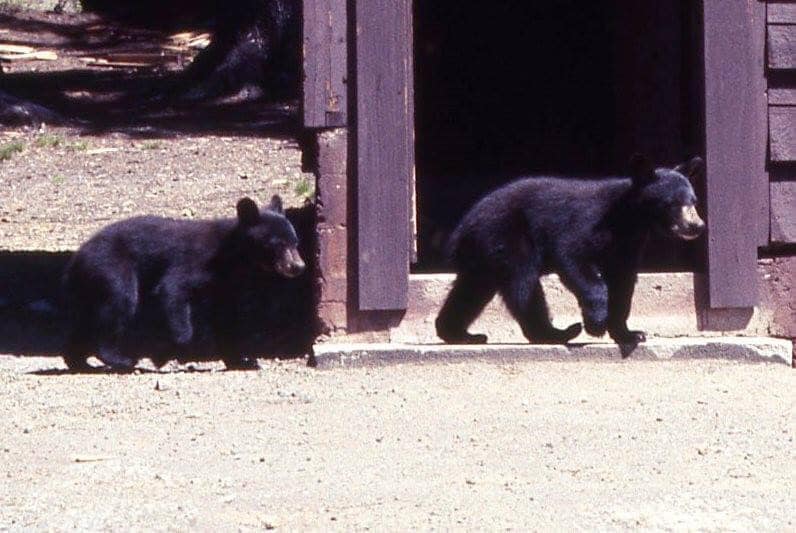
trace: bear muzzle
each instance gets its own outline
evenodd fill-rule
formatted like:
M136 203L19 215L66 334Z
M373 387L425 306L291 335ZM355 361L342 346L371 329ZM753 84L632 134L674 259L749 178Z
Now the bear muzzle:
M294 278L302 274L305 270L306 266L297 248L294 247L286 249L275 265L275 270L284 277L290 278Z
M704 230L705 224L697 212L694 205L686 205L681 207L679 218L671 228L673 232L679 237L685 240L693 240L700 236Z

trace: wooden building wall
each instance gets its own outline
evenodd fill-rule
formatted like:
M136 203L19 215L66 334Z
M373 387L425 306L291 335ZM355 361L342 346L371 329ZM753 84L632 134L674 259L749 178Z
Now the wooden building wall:
M770 241L775 244L796 244L796 2L769 2L767 8L767 32L768 106L770 174L770 199L771 203L770 224Z

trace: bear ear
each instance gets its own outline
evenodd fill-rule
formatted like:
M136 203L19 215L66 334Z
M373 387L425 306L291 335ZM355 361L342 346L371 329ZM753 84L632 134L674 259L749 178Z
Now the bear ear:
M238 201L236 208L239 221L243 226L252 226L258 223L260 219L260 214L256 204L252 199L245 197Z
M634 182L634 183L642 185L652 181L655 179L655 170L652 164L646 156L640 153L634 153L629 162L630 174Z
M700 177L704 174L705 167L704 160L700 157L697 156L692 158L688 161L676 166L674 170L685 176L691 180L695 178Z
M283 214L283 205L281 197L278 195L274 195L272 198L270 203L267 209L278 214Z

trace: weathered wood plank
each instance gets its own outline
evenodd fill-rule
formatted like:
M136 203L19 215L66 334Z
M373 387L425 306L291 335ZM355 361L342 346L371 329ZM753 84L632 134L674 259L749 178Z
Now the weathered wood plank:
M347 89L346 85L347 59L347 49L346 34L347 29L346 0L303 0L304 29L303 42L304 70L304 95L303 106L305 126L313 128L334 127L345 126L347 122Z
M775 70L786 69L796 69L796 25L769 25L768 30L768 40L767 44L768 52L768 67Z
M781 182L772 182L770 186L771 206L771 241L775 243L796 243L796 181L785 181Z
M737 213L749 213L749 206L767 205L768 189L765 168L766 101L764 80L761 73L763 58L762 47L758 47L765 30L765 5L755 0L740 0L731 2L704 2L705 120L707 179L709 303L712 308L750 307L758 302L756 278L757 247L762 229L757 224L768 224L769 216L755 211L755 224L749 224L750 217L740 217Z
M773 106L769 108L769 127L771 160L777 162L796 161L796 106Z
M768 2L767 13L767 18L769 23L789 23L796 24L796 3L792 2Z
M410 221L410 188L414 165L412 135L413 128L412 97L413 76L411 69L412 29L412 0L356 0L357 174L358 240L358 297L360 310L394 310L406 308L408 296Z
M796 87L792 88L779 88L769 87L768 94L768 100L770 105L792 105L796 106Z

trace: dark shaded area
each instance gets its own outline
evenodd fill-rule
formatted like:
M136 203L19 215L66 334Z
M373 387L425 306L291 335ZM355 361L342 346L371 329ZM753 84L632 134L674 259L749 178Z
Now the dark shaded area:
M283 356L301 356L309 352L321 328L317 313L317 248L315 234L315 206L308 204L301 208L288 209L287 214L300 238L300 251L307 264L307 271L299 278L289 279L267 274L254 268L241 276L235 293L229 295L229 303L222 307L237 309L239 314L235 337L241 341L241 351L248 356L266 357ZM64 338L64 317L61 293L61 276L71 253L45 253L25 252L0 254L0 353L23 355L47 355L60 356ZM201 300L193 302L195 335L186 353L174 354L160 310L155 308L144 309L126 342L126 350L142 357L154 353L167 353L184 362L218 359L218 350L209 326L210 318L217 310Z
M183 31L209 28L213 30L211 44L183 69L175 71L168 61L148 67L103 69L98 67L46 72L20 72L0 75L0 121L10 125L49 123L80 127L87 133L122 131L133 134L166 135L181 133L221 133L291 135L298 131L296 115L300 64L300 2L296 0L233 0L229 2L194 2L161 3L162 16L158 16L156 3L147 4L142 11L126 2L104 3L120 8L101 10L103 17L84 15L77 17L9 12L0 14L2 26L41 34L43 40L23 44L39 47L48 46L45 34L52 34L62 40L52 46L70 54L100 58L105 54L160 55L165 38L177 28ZM146 25L140 18L150 9ZM189 27L177 26L177 22L190 23ZM173 12L182 14L175 18L169 15Z
M196 102L188 104L169 104L150 101L146 95L152 91L170 86L170 78L165 75L146 73L131 76L129 72L85 70L50 73L25 73L0 75L0 105L5 93L24 95L23 99L5 94L17 105L22 105L22 115L7 107L0 116L10 117L5 123L15 125L42 122L76 127L84 134L99 135L110 132L122 132L131 136L165 137L183 134L233 134L251 136L296 137L301 132L295 102L275 102L262 98L253 100ZM89 93L95 96L72 98L70 93Z
M165 97L171 99L204 100L243 91L249 96L294 97L299 94L301 55L301 0L229 0L225 2L217 1L214 12L214 34L210 45L200 53L186 70L179 75Z
M117 20L126 24L131 24L142 27L168 29L177 29L186 25L198 25L211 26L217 10L222 3L217 0L169 0L165 2L161 0L80 0L81 7L85 11L95 13L109 19Z
M670 165L703 151L699 132L701 103L697 97L700 73L694 71L700 49L694 3L683 0L662 3L602 0L591 2L564 0L553 2L497 2L485 6L483 2L447 0L415 3L415 26L417 178L419 210L419 270L444 270L443 243L467 209L486 193L518 176L537 174L580 177L626 174L631 154L642 151L657 164ZM650 247L643 266L644 270L690 270L700 268L699 248L662 239Z

